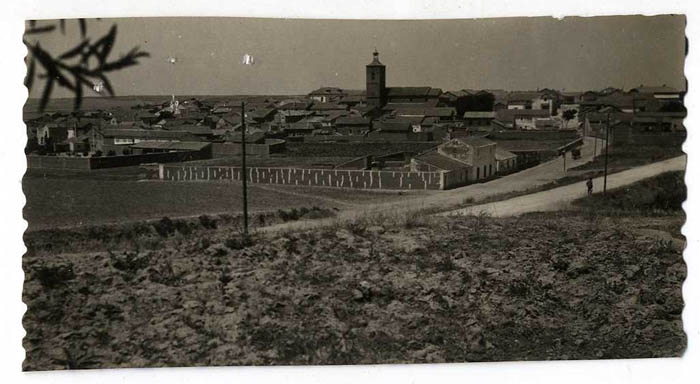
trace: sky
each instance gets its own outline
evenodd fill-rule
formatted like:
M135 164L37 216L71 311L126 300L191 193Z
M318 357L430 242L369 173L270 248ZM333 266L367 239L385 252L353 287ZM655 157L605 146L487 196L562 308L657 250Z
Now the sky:
M685 90L683 70L685 54L685 16L608 16L604 17L569 17L562 19L543 17L437 20L329 20L226 18L133 18L88 20L88 35L93 41L106 33L112 25L117 24L117 42L111 53L112 60L136 46L150 53L150 58L141 59L140 64L108 75L117 95L261 95L304 94L322 86L332 86L348 89L365 89L365 65L369 63L376 47L381 62L387 65L387 86L432 86L445 90L478 89L534 90L540 88L574 91L602 89L609 86L626 89L642 85L665 85ZM38 40L43 48L57 56L80 42L78 21L68 20L65 35L58 31L25 37L30 41ZM37 79L29 97L39 97L44 83ZM242 60L247 53L255 58L255 65L243 65ZM70 92L56 88L52 97L70 97Z

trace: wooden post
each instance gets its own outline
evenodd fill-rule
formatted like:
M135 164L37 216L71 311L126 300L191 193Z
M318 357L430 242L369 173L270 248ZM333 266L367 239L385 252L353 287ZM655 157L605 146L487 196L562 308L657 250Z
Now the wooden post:
M605 157L604 164L605 162L604 179L603 192L604 196L606 194L607 186L608 164L608 150L609 142L610 120L610 113L607 114L606 129L606 134L605 153Z
M563 155L563 168L565 174L566 172L566 151L565 149L562 155Z
M247 179L246 156L246 133L245 110L244 102L241 102L241 141L242 163L242 168L241 172L242 184L243 216L243 231L245 236L249 235L248 234L248 213L247 190Z

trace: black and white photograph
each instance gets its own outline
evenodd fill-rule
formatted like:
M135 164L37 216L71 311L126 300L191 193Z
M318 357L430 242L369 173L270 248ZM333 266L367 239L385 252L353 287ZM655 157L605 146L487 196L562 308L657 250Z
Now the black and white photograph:
M26 168L22 181L25 254L20 256L23 273L23 371L232 366L340 366L682 358L689 343L683 323L686 237L681 230L686 221L686 92L685 60L694 43L686 37L687 18L684 14L403 19L280 18L212 16L26 19L24 27L26 101L23 108Z

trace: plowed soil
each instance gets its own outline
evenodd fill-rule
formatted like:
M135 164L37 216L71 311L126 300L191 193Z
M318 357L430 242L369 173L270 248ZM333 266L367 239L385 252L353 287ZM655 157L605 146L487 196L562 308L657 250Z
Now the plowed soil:
M200 229L186 236L174 233L150 248L139 238L123 249L86 249L77 241L74 253L56 253L32 247L23 260L26 275L24 299L29 309L24 319L26 359L24 370L83 368L236 365L402 363L569 359L628 358L679 356L687 344L680 317L683 307L681 287L687 271L679 248L671 242L637 235L633 224L619 225L624 218L602 218L579 212L530 214L516 218L462 217L409 218L400 222L380 218L306 231L253 236L252 246L238 240L233 228ZM662 217L656 219L659 228L665 228Z

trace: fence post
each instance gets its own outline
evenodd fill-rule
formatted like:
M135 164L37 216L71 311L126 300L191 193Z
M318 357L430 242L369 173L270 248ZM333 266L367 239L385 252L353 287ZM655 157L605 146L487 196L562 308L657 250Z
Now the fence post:
M160 180L164 180L164 164L159 164L159 178Z

